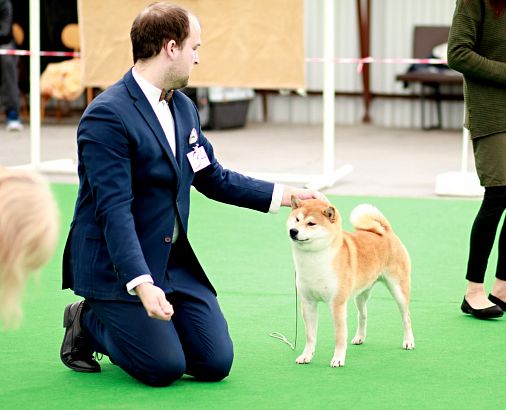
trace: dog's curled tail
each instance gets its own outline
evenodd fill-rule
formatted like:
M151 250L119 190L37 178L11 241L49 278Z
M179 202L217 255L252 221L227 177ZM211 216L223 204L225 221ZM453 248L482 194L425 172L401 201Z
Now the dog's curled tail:
M391 225L383 214L375 207L369 204L361 204L353 209L350 216L350 220L355 229L369 231L382 235L391 230Z

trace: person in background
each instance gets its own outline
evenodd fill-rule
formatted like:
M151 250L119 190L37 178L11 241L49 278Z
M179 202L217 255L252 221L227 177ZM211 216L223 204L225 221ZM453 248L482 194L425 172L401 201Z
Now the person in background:
M1 102L5 110L6 122L6 127L7 131L20 131L23 127L19 115L21 100L20 92L18 86L18 57L14 55L0 55L0 94ZM14 49L15 45L12 34L12 18L13 14L11 0L0 0L0 49Z
M46 179L33 171L14 170L0 167L0 322L7 327L14 327L20 323L22 315L21 302L21 297L25 284L30 273L36 271L46 263L54 252L59 236L59 211Z
M97 352L103 354L134 378L150 386L167 386L187 374L201 381L219 381L228 376L233 360L233 348L227 325L213 287L198 260L187 238L191 185L210 199L263 212L276 212L281 205L289 206L291 194L303 199L316 197L326 199L320 192L289 187L251 178L223 168L216 158L210 141L203 135L196 106L179 89L186 86L193 67L199 63L200 25L195 15L177 6L154 2L135 18L130 32L134 65L121 80L94 99L84 112L77 131L79 192L63 259L63 289L70 288L85 299L66 306L64 313L65 332L59 356L67 367L80 372L98 372L102 369L92 355Z
M506 306L506 222L502 227L499 238L496 278L488 298L484 286L484 280L489 257L495 240L497 228L506 206L506 12L506 0L457 0L448 42L448 63L451 68L462 73L464 77L465 127L469 129L472 140L476 168L481 184L485 189L483 200L471 230L468 264L466 278L468 282L465 296L461 306L461 310L480 319L488 319L502 316Z

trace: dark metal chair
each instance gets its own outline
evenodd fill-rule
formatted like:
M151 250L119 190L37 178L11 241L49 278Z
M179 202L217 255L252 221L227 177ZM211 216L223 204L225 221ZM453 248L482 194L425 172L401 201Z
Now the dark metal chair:
M442 128L442 116L441 101L445 99L451 100L462 99L462 95L443 95L441 92L441 85L460 85L464 82L461 74L446 67L442 67L439 65L424 65L418 64L411 66L408 72L396 76L396 80L404 82L406 84L419 84L420 92L419 96L421 105L421 123L423 129ZM447 42L450 28L449 26L416 26L414 30L413 47L413 58L418 58L423 59L432 57L432 50L436 46ZM428 98L434 100L436 104L437 114L437 126L425 126L425 102Z

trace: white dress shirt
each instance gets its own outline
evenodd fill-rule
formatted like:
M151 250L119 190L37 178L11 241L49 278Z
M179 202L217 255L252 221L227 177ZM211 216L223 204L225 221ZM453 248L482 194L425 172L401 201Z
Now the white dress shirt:
M153 109L164 132L173 154L176 155L176 146L174 122L168 103L165 100L159 101L162 90L156 87L150 83L139 74L134 67L132 70L133 77L138 84Z

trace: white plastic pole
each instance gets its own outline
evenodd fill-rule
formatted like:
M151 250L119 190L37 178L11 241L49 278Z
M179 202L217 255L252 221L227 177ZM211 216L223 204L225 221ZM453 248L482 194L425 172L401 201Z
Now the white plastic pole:
M462 134L461 167L460 172L456 171L445 172L436 176L435 192L437 195L458 196L468 196L472 197L477 196L482 196L484 191L483 187L480 186L479 178L475 172L468 172L468 150L470 138L470 131L465 127L463 127Z
M31 151L31 164L34 168L38 168L40 164L40 132L41 128L40 105L40 0L30 0L29 7L29 19L30 49L31 53L30 58L30 129Z
M323 96L323 144L324 174L330 174L334 171L335 163L334 156L335 152L335 67L333 62L334 54L334 0L324 0L324 31L323 35L324 55L324 73Z

